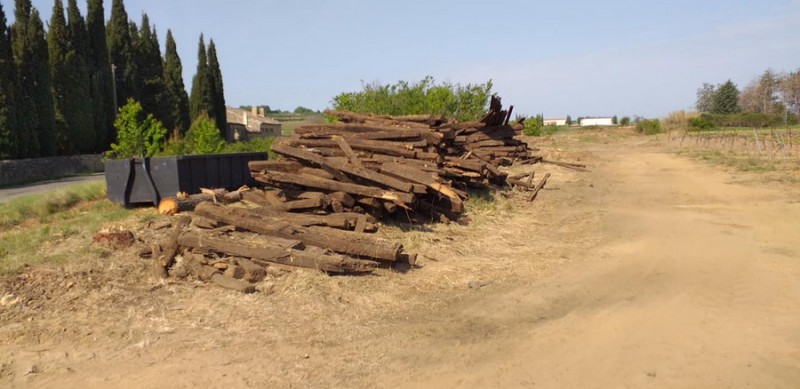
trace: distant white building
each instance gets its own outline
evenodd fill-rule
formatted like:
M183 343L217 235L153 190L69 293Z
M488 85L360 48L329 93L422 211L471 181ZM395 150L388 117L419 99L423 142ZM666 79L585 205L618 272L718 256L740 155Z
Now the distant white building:
M609 117L598 117L596 118L583 118L580 122L580 126L610 126L614 125L613 122L613 118Z
M565 118L547 118L543 120L543 124L547 126L550 125L562 126L566 126L567 124L567 119Z

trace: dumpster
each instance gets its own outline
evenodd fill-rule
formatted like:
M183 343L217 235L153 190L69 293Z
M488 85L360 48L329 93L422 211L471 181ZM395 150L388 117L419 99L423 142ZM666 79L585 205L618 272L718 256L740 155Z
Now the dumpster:
M105 174L108 196L111 201L128 207L135 204L158 204L161 198L174 196L179 192L198 193L201 188L225 188L231 190L236 189L244 185L255 185L248 168L248 161L267 159L267 153L261 152L247 153L157 157L139 159L114 159L105 162Z

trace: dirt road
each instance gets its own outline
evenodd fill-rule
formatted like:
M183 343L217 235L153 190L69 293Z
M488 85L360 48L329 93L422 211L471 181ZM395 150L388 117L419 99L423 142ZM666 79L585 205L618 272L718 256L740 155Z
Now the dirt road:
M406 374L386 378L386 387L601 387L727 387L797 388L800 383L800 197L794 192L735 184L736 174L725 173L659 151L602 146L593 149L603 161L593 173L602 196L586 199L586 205L603 211L598 231L603 241L554 277L492 293L453 306L431 327L447 326L450 336L419 339L396 356Z
M477 208L473 226L433 226L431 231L397 233L422 255L423 268L403 275L385 271L374 277L333 277L303 271L270 281L274 293L244 296L192 283L158 284L146 280L147 266L118 253L107 253L60 268L31 271L30 277L8 281L0 294L0 387L228 387L408 387L415 388L612 387L795 388L800 382L800 196L799 188L755 186L748 178L690 161L638 137L588 141L559 139L550 147L577 151L554 156L550 159L583 159L593 165L590 173L579 173L552 166L539 166L537 172L553 171L553 178L534 204L503 199L492 209ZM467 286L469 280L487 280L486 286L474 291Z

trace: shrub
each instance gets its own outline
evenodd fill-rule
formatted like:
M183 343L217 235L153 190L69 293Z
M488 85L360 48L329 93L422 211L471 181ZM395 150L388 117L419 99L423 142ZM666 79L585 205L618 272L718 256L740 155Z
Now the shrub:
M191 154L212 154L221 152L225 146L225 142L222 138L220 132L216 127L215 122L209 118L207 114L204 113L199 116L195 120L191 125L185 136L186 149L186 153Z
M620 123L621 126L629 126L631 122L631 121L630 117L625 116L621 118L619 123Z
M701 116L702 117L697 117L688 119L689 130L707 130L714 129L715 125L711 122L705 119Z
M528 120L524 122L523 134L527 136L547 136L555 134L558 131L559 127L555 125L549 125L545 126L541 124L541 121L533 119L534 120Z
M150 114L145 114L140 104L133 99L128 99L127 104L121 107L114 123L114 127L118 130L116 143L111 144L112 150L106 153L109 157L121 158L148 157L155 155L163 145L167 131L159 121Z
M256 138L248 141L231 143L226 145L223 150L224 153L232 153L255 152L260 152L269 153L271 149L271 146L275 138L273 137L266 137L264 138Z
M661 128L659 120L655 119L643 119L638 121L636 125L636 131L642 134L647 135L653 135L657 134L661 132Z
M751 127L760 128L777 127L782 125L786 122L784 116L780 114L770 115L772 114L748 113L724 114L716 114L704 113L699 118L710 123L715 127ZM797 117L792 114L789 118L789 124L797 124Z
M397 115L426 114L436 114L464 121L477 120L484 114L491 91L492 85L491 81L481 84L469 84L465 85L445 83L436 84L432 77L427 77L416 83L401 81L395 84L382 85L377 83L365 84L359 92L342 93L334 97L332 101L334 109L362 113Z
M691 115L697 115L695 114L688 114L684 111L676 111L671 113L666 117L661 120L661 124L662 128L665 132L671 133L673 132L684 133L689 130L689 120Z

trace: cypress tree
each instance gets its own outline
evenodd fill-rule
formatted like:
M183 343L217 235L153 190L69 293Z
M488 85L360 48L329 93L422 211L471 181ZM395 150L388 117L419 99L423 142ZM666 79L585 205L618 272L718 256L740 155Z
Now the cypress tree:
M91 109L96 137L94 151L103 151L108 150L112 141L116 140L116 130L113 124L117 108L114 104L114 100L111 71L111 67L107 43L103 0L88 0L87 20L88 44L88 67L90 78Z
M52 85L52 79L50 73L48 47L45 36L44 26L38 10L33 8L31 12L30 29L32 36L33 71L35 75L34 92L37 114L40 118L37 129L39 138L41 156L51 156L56 155L56 137Z
M201 33L198 46L198 57L197 72L193 78L191 94L189 99L190 109L190 114L192 121L204 113L209 116L214 113L214 105L212 83L208 66L207 55L203 36Z
M107 42L111 65L113 66L116 79L116 97L117 105L116 109L125 104L128 98L138 98L135 92L136 84L135 79L136 73L131 32L132 27L136 26L130 22L122 0L113 0L111 14L106 30L107 38Z
M181 60L177 52L176 44L170 30L167 31L164 65L164 79L166 90L166 100L165 105L168 110L164 123L167 129L171 131L177 129L181 135L187 131L190 124L188 96L185 87L182 74L183 72Z
M78 137L74 133L73 123L68 123L67 117L70 113L70 99L72 94L70 90L71 69L67 65L67 56L70 49L67 33L66 18L65 20L62 0L55 0L50 21L47 40L50 60L50 71L52 80L57 148L60 155L74 154L75 148L72 143Z
M13 134L17 158L37 157L40 151L37 127L38 121L31 91L31 87L33 75L31 73L32 57L28 31L30 22L31 4L29 0L15 0L15 21L11 28L11 41L14 64L17 70L16 74L17 78L16 83L18 93L16 97L17 109L17 125Z
M208 52L208 65L212 88L214 117L217 127L221 131L221 135L225 138L227 122L226 117L226 107L222 75L218 59L215 45L213 39L209 41Z
M151 28L148 16L143 13L141 26L139 30L134 43L138 83L140 87L140 102L145 112L153 114L155 118L163 123L167 114L164 105L166 98L165 94L166 90L163 78L163 66L157 34L154 27Z
M97 133L95 129L93 117L93 109L91 99L91 83L88 64L88 35L85 21L77 5L77 0L68 0L68 23L69 51L67 57L67 66L71 74L70 79L71 83L69 88L70 94L69 99L71 103L67 120L73 131L73 142L77 147L77 152L86 153L94 151Z
M15 64L17 68L19 94L17 98L18 125L17 129L18 157L25 158L55 155L55 124L47 43L44 36L44 28L38 11L32 7L30 0L15 0L15 22L12 28L12 50Z
M0 159L4 159L15 158L17 153L16 148L16 140L15 131L17 127L15 114L16 112L16 103L15 98L16 90L15 83L17 79L11 49L11 41L6 19L1 3L0 5Z

